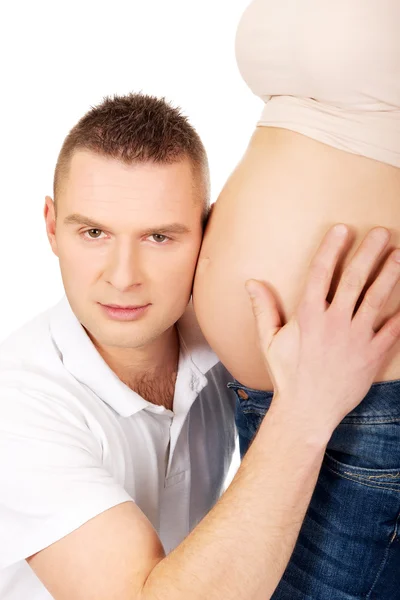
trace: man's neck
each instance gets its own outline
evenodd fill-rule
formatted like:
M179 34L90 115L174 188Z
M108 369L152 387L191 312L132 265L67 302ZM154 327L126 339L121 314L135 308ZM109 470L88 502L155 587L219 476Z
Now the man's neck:
M125 384L146 400L154 404L164 406L168 409L172 409L176 378L178 369L179 355L179 334L175 325L162 336L147 346L133 349L100 346L96 341L92 340L97 350L108 365Z

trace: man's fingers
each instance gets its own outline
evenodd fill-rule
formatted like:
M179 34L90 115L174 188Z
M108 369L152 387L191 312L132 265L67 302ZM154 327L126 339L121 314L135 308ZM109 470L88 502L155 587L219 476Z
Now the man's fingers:
M348 234L348 228L343 224L338 224L328 230L310 264L303 294L300 301L300 305L303 303L308 306L313 305L316 307L325 309L325 303L332 281L333 274L338 260L347 238Z
M246 282L245 286L250 298L253 312L256 321L256 325L260 344L262 350L265 354L270 344L272 339L276 332L281 326L281 320L276 302L272 294L265 284L260 281L252 279Z
M400 279L400 249L395 249L387 259L379 275L367 291L360 306L357 311L353 319L353 323L356 327L359 322L363 327L366 325L372 329L377 317L389 298L393 290Z
M390 237L390 233L386 228L380 227L376 227L368 232L341 276L336 292L331 304L331 309L346 310L351 318L358 300L379 257L389 242Z
M379 331L375 336L371 343L371 350L373 354L378 360L385 357L387 352L394 347L394 345L400 340L400 311L392 317L389 320Z

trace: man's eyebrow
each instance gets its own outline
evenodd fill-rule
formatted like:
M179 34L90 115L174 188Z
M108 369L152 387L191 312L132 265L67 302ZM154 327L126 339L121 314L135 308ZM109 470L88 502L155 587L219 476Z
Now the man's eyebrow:
M183 234L190 233L190 229L186 226L182 224L178 223L170 223L172 224L158 225L147 229L142 232L142 235L161 234Z
M96 229L100 229L102 230L106 228L103 225L86 216L75 213L68 216L64 219L64 224L69 225L67 224L72 224L85 225Z
M142 235L161 234L183 234L190 233L190 229L185 225L178 223L168 223L170 224L156 225L141 232ZM104 231L108 229L107 227L86 216L75 213L68 216L64 219L64 224L74 224L83 225Z

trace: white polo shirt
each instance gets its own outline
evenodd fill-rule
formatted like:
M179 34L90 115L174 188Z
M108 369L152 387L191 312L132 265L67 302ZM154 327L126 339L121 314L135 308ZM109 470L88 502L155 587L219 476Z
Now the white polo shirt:
M172 411L149 403L124 384L102 359L64 297L56 306L41 314L9 337L0 347L0 600L47 600L51 597L24 559L57 541L100 513L124 501L134 501L153 524L167 552L179 544L213 506L220 496L235 448L234 396L226 386L231 377L204 340L190 305L178 325L181 343L179 365Z

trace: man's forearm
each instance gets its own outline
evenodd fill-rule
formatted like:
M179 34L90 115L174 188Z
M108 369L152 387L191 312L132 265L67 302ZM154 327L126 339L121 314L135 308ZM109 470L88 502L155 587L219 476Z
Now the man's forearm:
M293 423L288 422L284 414L271 408L264 420L231 485L213 509L180 545L153 569L143 589L143 600L222 600L267 600L272 594L281 578L292 552L316 482L329 436L311 440Z

